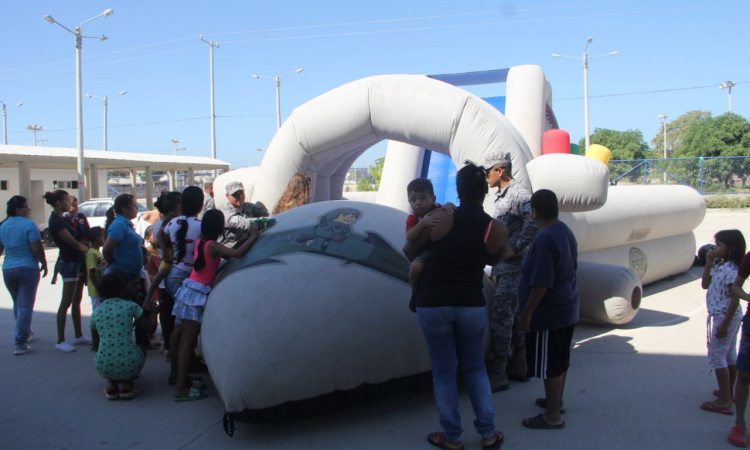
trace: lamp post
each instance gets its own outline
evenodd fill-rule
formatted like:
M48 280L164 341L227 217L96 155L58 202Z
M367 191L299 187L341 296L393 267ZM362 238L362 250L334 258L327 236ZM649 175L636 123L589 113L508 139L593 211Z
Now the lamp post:
M43 147L45 147L45 143L49 140L47 139L41 139L37 141L42 144Z
M108 150L108 140L107 135L108 123L107 119L108 115L108 103L109 99L117 96L126 95L128 91L120 91L120 92L110 96L99 97L89 93L85 95L88 96L86 97L99 99L103 101L104 116L103 123L103 150L106 151Z
M584 103L585 125L585 145L587 150L590 145L589 111L588 79L588 61L607 56L614 56L618 54L618 51L614 51L594 57L588 57L587 51L588 47L592 42L593 38L589 36L582 58L562 55L557 53L553 53L552 56L556 58L563 58L579 60L583 62L584 88Z
M259 167L261 163L261 153L262 153L264 149L259 147L255 149L258 153L258 163Z
M174 148L174 153L176 157L178 151L177 147L177 143L178 144L182 142L181 139L171 139L172 144L173 142Z
M48 14L43 17L50 23L58 25L75 36L76 48L76 98L77 120L77 147L78 153L77 157L78 179L78 195L79 201L83 202L86 197L86 193L84 175L84 152L83 117L82 94L82 71L81 60L82 38L95 38L101 41L107 40L107 37L103 35L99 37L89 36L82 35L82 26L100 17L107 17L115 12L111 9L107 9L100 14L83 22L75 28L75 31L71 30L58 22Z
M17 107L23 106L23 103L19 103L15 105L8 107L4 102L0 101L0 103L2 106L3 133L3 144L6 145L8 144L7 139L7 110L12 108Z
M209 45L210 73L210 110L211 132L211 144L212 158L217 159L216 147L215 124L215 113L214 90L214 77L213 48L220 48L219 44L212 41L207 41L203 39L203 35L198 36L201 41Z
M658 117L663 123L664 145L664 154L663 158L666 160L668 156L667 130L667 124L666 120L668 116L665 114L659 114ZM667 175L665 171L663 181L665 185L667 181Z
M37 137L36 135L37 131L43 131L46 129L42 126L36 125L31 125L27 126L27 130L29 130L33 132L34 138L34 145L36 148L37 144Z
M280 83L281 79L290 75L297 74L303 72L304 68L300 68L292 72L279 76L272 77L268 76L264 76L256 74L252 74L252 77L258 79L262 78L271 79L275 80L276 92L277 121L277 130L281 127L280 96Z
M736 84L731 81L727 80L719 85L719 86L722 90L724 89L728 89L729 103L729 112L731 115L732 111L732 89L735 85Z

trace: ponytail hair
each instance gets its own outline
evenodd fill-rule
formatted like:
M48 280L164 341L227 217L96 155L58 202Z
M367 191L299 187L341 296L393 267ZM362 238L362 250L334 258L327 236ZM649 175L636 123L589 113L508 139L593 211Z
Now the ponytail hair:
M110 207L106 212L105 214L106 220L104 230L105 238L105 240L108 233L108 230L111 224L114 222L115 218L115 212L114 207Z
M122 215L122 211L126 208L131 206L132 201L135 197L130 194L121 194L115 198L113 207L114 213Z
M69 195L67 191L59 189L50 192L46 192L43 197L46 203L54 208L58 202L63 200L65 196Z
M487 173L484 168L468 161L466 165L458 171L456 178L456 187L458 196L461 203L470 202L483 201L488 192Z
M201 237L198 241L197 246L197 255L193 266L194 270L200 270L205 267L204 242L215 240L222 234L225 223L225 218L221 210L212 209L205 213L201 222Z

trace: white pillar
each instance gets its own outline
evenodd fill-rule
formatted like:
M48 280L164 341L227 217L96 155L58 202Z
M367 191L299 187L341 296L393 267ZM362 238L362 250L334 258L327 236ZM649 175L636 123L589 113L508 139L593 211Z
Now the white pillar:
M195 178L194 169L193 167L189 167L188 170L188 176L187 185L189 186L193 186L195 185L194 178Z
M145 185L146 205L148 209L153 209L153 180L152 171L150 166L145 166Z
M79 199L79 203L82 203L88 199L92 198L91 191L91 182L92 182L91 178L90 167L84 170L84 177L86 185L86 190L85 188L86 195L86 199Z
M137 196L137 173L134 169L130 169L131 187L131 195L136 196Z
M27 161L21 161L18 166L19 170L19 189L20 195L24 196L28 201L31 201L30 197L31 193L30 167Z
M91 198L100 198L99 185L99 170L97 164L91 164L89 167L90 176L88 184L90 191Z
M389 206L409 213L410 207L407 198L406 187L411 180L420 177L424 156L424 149L416 146L395 141L388 141L386 156L376 203Z
M172 170L168 170L169 187L169 191L175 191L176 187L176 171Z

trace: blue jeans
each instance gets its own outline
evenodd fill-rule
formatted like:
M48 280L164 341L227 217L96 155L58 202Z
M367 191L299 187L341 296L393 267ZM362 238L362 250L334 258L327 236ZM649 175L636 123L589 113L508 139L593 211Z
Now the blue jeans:
M15 347L21 347L26 344L30 336L33 311L37 290L40 279L40 274L38 268L24 267L17 267L3 271L3 278L6 286L13 300L13 312L16 319L15 338Z
M167 277L165 284L167 290L172 297L176 299L176 294L182 285L185 279L189 277L192 274L176 267L172 267Z
M440 417L440 422L448 440L459 441L463 432L458 406L457 370L461 370L475 414L474 427L483 438L491 438L495 433L494 410L490 385L484 362L484 338L487 321L487 307L428 307L417 309L417 317L428 346L433 374L434 393Z

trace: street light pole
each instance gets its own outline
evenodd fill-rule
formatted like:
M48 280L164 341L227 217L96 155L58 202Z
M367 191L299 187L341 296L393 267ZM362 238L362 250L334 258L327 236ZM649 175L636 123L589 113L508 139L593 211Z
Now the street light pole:
M171 139L172 144L173 142L174 148L174 153L176 157L178 151L177 146L177 144L182 142L181 139Z
M23 103L19 103L15 105L8 107L4 102L0 101L0 103L2 106L3 133L3 144L6 145L8 144L7 139L7 110L12 108L17 107L23 106Z
M300 73L305 69L300 68L292 72L279 76L269 77L271 76L264 76L256 74L252 74L252 77L258 79L262 78L271 79L275 81L276 92L277 126L277 131L281 126L281 119L280 96L280 87L281 79L287 76Z
M38 142L42 143L42 146L45 147L45 142L49 141L47 140L49 139L43 139L38 140Z
M258 164L260 167L261 161L261 154L264 149L259 147L260 148L256 148L256 150L258 153Z
M31 125L27 126L27 130L29 130L33 132L34 138L33 142L35 147L37 146L37 134L36 136L37 131L43 131L46 129L42 126L36 125Z
M613 51L609 53L593 57L588 57L587 51L588 47L592 42L593 38L589 36L582 58L563 55L557 53L553 53L552 56L556 58L564 58L578 60L582 61L583 68L584 88L584 110L585 132L585 147L584 151L586 151L590 145L590 132L589 109L588 80L588 61L607 56L614 56L618 54L618 51Z
M108 151L108 103L109 99L117 96L126 95L128 91L120 91L120 92L110 96L99 97L89 93L85 95L88 96L86 97L99 99L103 101L103 109L104 113L103 126L103 151Z
M665 160L668 158L668 154L667 131L667 124L666 120L668 116L665 114L659 114L658 118L662 120L663 122L664 147L663 151L664 155L663 157ZM667 176L666 171L663 175L664 185L667 181Z
M86 194L84 174L84 146L82 92L82 73L81 62L82 38L95 38L101 41L107 40L107 37L103 35L99 37L89 36L82 35L82 26L100 17L107 17L114 13L113 9L108 9L100 14L83 22L73 31L58 22L48 14L43 17L51 24L56 24L63 28L75 36L76 40L76 97L77 119L77 158L78 180L78 195L79 201L83 202L86 198Z
M215 127L215 118L214 85L214 69L213 48L220 48L219 44L212 41L207 41L203 39L203 35L201 35L199 39L209 45L210 75L210 112L211 134L211 141L212 159L217 159Z
M722 83L721 83L719 87L723 90L724 89L728 89L729 105L729 113L732 114L732 89L735 85L736 84L731 81L728 80Z

